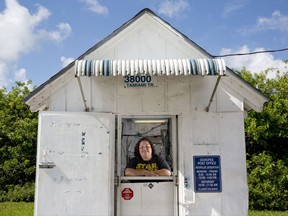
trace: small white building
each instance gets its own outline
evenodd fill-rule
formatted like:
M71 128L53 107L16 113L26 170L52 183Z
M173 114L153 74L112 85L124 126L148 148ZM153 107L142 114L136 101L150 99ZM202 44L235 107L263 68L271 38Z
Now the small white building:
M248 110L260 111L268 98L225 66L224 59L216 59L207 52L148 9L144 9L135 16L32 92L25 101L35 113L39 111L38 149L37 158L35 208L35 215L129 215L204 216L208 215L237 216L248 215L248 188L247 184L244 119ZM138 139L145 136L151 138L158 153L164 156L172 168L172 177L127 177L122 174L127 162L133 155L134 146Z

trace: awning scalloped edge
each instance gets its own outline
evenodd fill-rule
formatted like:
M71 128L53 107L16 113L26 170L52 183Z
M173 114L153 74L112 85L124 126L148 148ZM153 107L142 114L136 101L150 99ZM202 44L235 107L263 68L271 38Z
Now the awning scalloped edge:
M209 75L226 75L226 68L225 63L223 59L157 59L123 60L81 60L75 60L75 77L88 76L124 76L131 75L129 76L142 75L153 75L158 76L167 75L165 76L174 75L176 76L181 75L200 75L204 76Z

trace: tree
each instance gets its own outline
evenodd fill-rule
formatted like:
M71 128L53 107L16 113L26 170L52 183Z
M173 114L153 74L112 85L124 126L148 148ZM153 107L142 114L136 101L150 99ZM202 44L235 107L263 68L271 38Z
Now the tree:
M259 113L252 111L248 113L248 116L245 120L246 145L247 153L248 182L250 199L249 204L251 209L282 210L288 210L288 204L288 123L288 74L286 71L282 76L278 71L275 78L268 78L269 72L275 72L275 69L268 69L261 73L254 74L244 69L239 73L242 77L269 97L270 101L263 106L263 112Z
M34 182L35 175L37 132L38 119L37 118L37 113L32 113L27 105L22 101L30 92L26 83L16 82L16 85L8 94L6 89L0 89L0 183L1 187L0 196L0 201L6 195L14 190L15 186L18 185L18 188L23 186L27 187L27 183ZM27 83L31 85L31 82Z
M240 73L241 76L269 97L270 101L264 105L263 111L260 114L253 111L249 112L248 116L245 121L247 152L251 155L265 151L267 152L275 158L286 160L287 164L288 154L288 74L287 72L280 76L278 72L275 78L267 78L267 76L272 69L268 69L261 73L252 75L250 72L243 70Z

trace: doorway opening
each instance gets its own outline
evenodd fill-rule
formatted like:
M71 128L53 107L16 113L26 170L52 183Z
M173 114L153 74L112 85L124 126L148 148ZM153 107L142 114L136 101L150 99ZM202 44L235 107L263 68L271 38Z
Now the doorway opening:
M171 211L177 216L177 141L177 116L136 116L117 116L116 122L117 126L116 137L116 156L117 187L115 196L117 215L171 215ZM125 176L124 173L127 163L134 157L134 151L136 143L143 137L147 138L152 141L156 154L164 158L171 168L171 176L158 176L154 177L142 176ZM149 206L148 210L145 206Z

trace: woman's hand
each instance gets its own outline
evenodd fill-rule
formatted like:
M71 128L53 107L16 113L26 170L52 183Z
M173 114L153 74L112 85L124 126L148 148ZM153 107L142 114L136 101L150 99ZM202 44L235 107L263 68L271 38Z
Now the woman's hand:
M141 170L143 173L142 177L143 176L158 176L158 175L155 171Z

